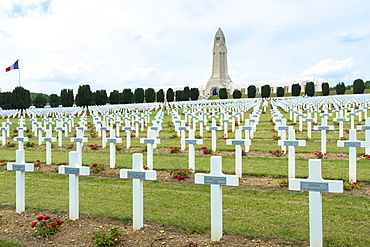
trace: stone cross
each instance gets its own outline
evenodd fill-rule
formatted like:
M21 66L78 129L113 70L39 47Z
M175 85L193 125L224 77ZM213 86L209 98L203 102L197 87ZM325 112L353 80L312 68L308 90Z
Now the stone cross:
M143 227L143 217L144 213L143 206L144 205L143 200L143 180L156 180L156 171L152 170L143 170L143 154L135 153L132 158L133 169L120 169L120 178L133 179L133 229L137 230Z
M322 118L321 123L323 125L319 126L314 126L314 130L321 130L321 151L322 153L326 153L326 141L327 143L326 136L326 131L330 130L334 130L334 126L328 126L327 123L327 118Z
M116 121L114 122L116 126L116 132L115 136L119 137L120 135L120 126L122 123L122 121L117 119L118 120L114 120Z
M339 122L339 138L343 137L344 136L343 129L343 123L344 121L348 121L350 119L343 117L343 113L341 110L340 113L341 116L333 119L334 121Z
M69 166L67 166L63 165L59 166L59 174L69 174L69 219L74 220L79 219L79 179L78 175L83 175L87 176L90 175L90 167L84 166L80 166L78 161L79 157L79 153L76 151L72 151L70 152L69 153Z
M116 160L116 143L122 143L122 138L117 138L115 137L115 133L116 133L114 129L110 129L110 137L105 140L107 141L105 142L110 143L110 168L115 168Z
M24 137L24 129L27 129L23 127L17 127L18 133L18 137L14 137L14 141L18 141L19 146L18 149L23 149L24 147L24 145L23 145L25 141L28 141L28 137Z
M197 123L201 124L200 125L199 129L200 133L200 136L204 137L203 136L204 125L206 122L206 120L200 119L196 121L198 122Z
M328 180L324 180L321 176L321 159L309 159L309 175L308 179L289 179L289 190L302 191L309 191L309 198L310 232L310 246L315 247L322 247L323 243L322 236L322 197L321 192L339 193L343 193L343 181Z
M153 148L154 144L158 144L160 143L160 139L157 139L156 136L156 132L157 131L148 129L147 134L147 138L140 138L140 143L144 143L147 144L147 165L150 170L153 170Z
M56 125L55 129L58 133L58 146L61 147L62 147L62 132L64 129L64 127L63 127L61 122L57 122L57 127Z
M45 129L42 127L42 123L38 123L38 125L39 126L35 127L35 132L39 134L35 136L38 136L38 145L41 145L42 141L42 131Z
M88 138L83 137L83 131L79 129L78 128L75 138L71 138L71 142L76 142L76 150L78 153L78 165L82 165L82 151L83 143L88 141Z
M111 129L109 128L111 127L107 127L106 124L106 122L102 122L102 124L100 128L99 129L100 133L101 131L102 139L102 148L105 148L106 146L106 131Z
M350 129L349 140L347 141L337 141L337 146L340 147L349 147L349 180L352 182L356 182L356 148L361 147L369 147L369 142L367 141L357 141L356 136L356 130L354 129Z
M189 132L189 138L187 139L183 139L181 140L181 144L188 144L189 146L189 155L188 153L189 169L191 169L194 173L195 169L195 149L194 145L199 145L203 144L203 140L199 139L195 139L194 134L194 130L190 129Z
M42 140L44 142L46 142L46 163L47 165L51 165L52 163L51 143L56 141L56 138L52 137L52 131L50 130L46 130L46 137L43 137Z
M212 151L215 152L216 150L216 132L217 130L221 130L223 128L221 127L216 125L216 119L215 121L216 116L210 116L211 119L212 117L212 124L211 126L207 126L206 128L207 130L211 130L212 136Z
M312 129L312 122L314 122L317 120L313 118L311 118L311 113L308 113L307 116L308 117L303 120L306 122L307 122L307 134L308 138L311 138L312 137L311 133Z
M286 139L286 131L289 131L289 129L292 129L292 126L287 126L286 124L287 120L285 119L281 119L281 124L275 126L275 130L280 131L280 136L282 141L285 141ZM283 144L282 149L282 151L286 152L286 148Z
M227 139L228 135L228 125L229 119L222 119L221 122L222 123L224 124L224 137L226 137ZM226 115L225 117L227 117Z
M8 128L9 128L6 123L2 123L2 127L0 127L1 132L2 130L2 134L1 138L2 140L2 145L5 146L6 144L6 139L7 135L6 133Z
M200 173L195 174L195 184L211 184L211 241L219 241L222 237L223 233L222 218L222 189L221 185L234 186L239 186L239 180L237 175L226 175L222 173L222 156L211 156L211 170L210 174Z
M356 115L357 115L354 111L354 110L353 108L349 114L348 112L348 116L350 116L350 129L354 129L355 128L354 125L354 120Z
M244 145L251 145L251 141L249 140L242 139L241 129L237 129L235 135L235 139L227 139L226 141L226 145L235 145L235 172L238 176L240 179L242 176L242 150L241 146Z
M185 122L187 121L183 120L177 120L175 121L180 121L181 125L181 126L174 127L176 131L180 131L180 138L181 146L181 150L185 150L185 144L182 140L186 139L185 138L185 131L190 129L189 127L185 126Z
M306 141L304 140L296 140L295 137L295 130L293 129L289 129L288 132L288 140L282 141L284 140L279 140L278 143L279 146L288 146L288 177L291 178L295 178L295 147L298 146L306 146Z
M64 125L64 129L65 137L68 137L68 133L70 122L64 119L63 123Z
M249 121L251 120L247 119L245 121L245 126L240 126L240 129L243 131L245 131L245 140L247 141L249 140L250 142L250 133L256 129L254 125L251 125ZM250 150L250 145L245 145L245 152L249 152Z
M7 163L7 170L8 170L16 171L16 211L19 215L20 214L25 211L25 172L33 172L34 170L34 164L29 163L25 163L24 150L25 149L18 149L20 150L16 150L16 162L11 162Z
M357 126L357 129L360 130L365 130L365 141L366 141L370 142L370 118L366 118L365 123L365 125L363 125ZM367 146L365 149L365 154L370 154L370 144L368 148Z
M131 130L135 130L135 127L131 127L130 124L130 123L131 122L127 121L126 120L125 127L121 128L126 131L126 147L129 148L130 148L131 144Z
M305 115L307 114L300 113L296 115L299 117L299 131L302 132L303 130L303 117L307 116Z

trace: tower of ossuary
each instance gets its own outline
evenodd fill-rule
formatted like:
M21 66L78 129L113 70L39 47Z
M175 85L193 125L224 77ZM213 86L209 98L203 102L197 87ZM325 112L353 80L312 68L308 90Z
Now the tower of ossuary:
M227 55L227 50L226 45L225 36L220 27L215 36L214 40L213 53L212 74L206 85L205 90L205 95L217 95L220 88L226 88L229 94L231 93L232 87L232 82L228 74Z

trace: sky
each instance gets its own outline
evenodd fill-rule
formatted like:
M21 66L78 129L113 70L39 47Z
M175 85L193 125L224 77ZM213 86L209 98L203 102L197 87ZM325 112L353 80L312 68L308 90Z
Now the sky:
M355 79L370 80L370 1L364 0L164 0L0 0L0 72L0 87L2 92L11 91L20 84L32 92L51 94L60 94L61 89L70 88L76 93L79 85L89 84L92 91L103 89L107 91L150 87L159 88L163 87L204 85L211 75L213 42L215 33L220 26L226 36L229 75L233 82L248 83L255 81L296 79L308 76L315 76L323 78L332 86L340 82L351 85ZM6 73L5 69L13 64L18 58L20 70L13 70Z

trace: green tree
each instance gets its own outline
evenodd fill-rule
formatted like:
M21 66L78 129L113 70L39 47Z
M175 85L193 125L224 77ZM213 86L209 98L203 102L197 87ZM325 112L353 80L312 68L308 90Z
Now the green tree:
M188 86L186 86L185 88L184 86L183 95L183 101L188 101L190 97L190 90Z
M185 96L184 95L184 91L182 90L177 90L175 93L176 102L183 101L184 101Z
M33 105L38 108L40 108L45 107L45 106L47 102L47 101L46 97L42 94L37 94L35 98L34 103Z
M285 94L284 89L283 87L282 87L278 87L277 90L277 97L284 97L284 92Z
M219 98L222 99L227 99L228 98L228 94L226 88L220 88L219 93Z
M315 93L315 87L314 82L307 82L306 85L305 90L305 94L310 97L313 97Z
M335 88L336 92L337 95L341 95L345 94L346 88L345 84L343 83L345 82L339 82L336 86Z
M242 96L242 94L240 90L236 89L235 89L233 93L233 98L236 99L240 99Z
M31 106L31 99L29 90L27 90L20 86L18 86L12 91L10 101L11 108L16 109L25 109Z
M105 105L107 102L107 97L108 99L107 95L106 90L96 90L95 94L95 98L94 100L96 105Z
M255 98L256 96L256 87L253 85L249 85L251 86L248 86L247 90L248 98Z
M0 104L2 109L11 109L11 105L10 100L11 102L11 97L12 93L10 92L2 92L4 93L0 93Z
M155 102L156 98L156 94L154 89L153 88L149 88L145 90L145 99L147 103L151 103Z
M167 102L173 102L174 100L174 93L172 88L168 88L166 92L166 98Z
M330 94L330 90L329 83L327 82L323 82L325 83L322 83L321 87L322 91L322 95L325 96L329 95Z
M356 79L353 83L353 93L356 94L363 94L365 90L365 84L363 80L361 79Z
M73 91L72 89L64 89L62 90L61 91L60 98L62 106L65 107L69 107L73 106L74 102L74 98Z
M57 107L61 104L60 99L60 97L56 94L51 94L49 98L49 103L51 107Z
M193 102L194 101L198 100L199 96L199 89L197 88L191 88L190 91L190 98Z
M87 85L80 85L78 91L75 101L77 106L88 106L92 104L92 92L89 85L85 84Z
M264 98L269 98L270 96L271 90L270 85L263 85L261 88L261 97Z
M117 90L112 90L114 91L110 92L109 100L110 104L119 104L120 102L119 91Z
M134 97L133 93L130 88L127 88L123 90L122 97L122 103L125 104L130 104L134 102Z
M141 88L136 88L134 92L134 102L137 103L143 103L144 101L144 90Z
M292 87L292 96L300 96L301 90L301 86L298 84L293 84Z
M157 102L164 102L164 93L163 89L160 89L156 94Z

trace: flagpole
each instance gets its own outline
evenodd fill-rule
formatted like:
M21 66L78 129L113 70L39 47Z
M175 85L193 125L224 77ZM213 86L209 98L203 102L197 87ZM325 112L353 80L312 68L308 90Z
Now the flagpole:
M18 58L18 63L19 77L19 86L21 86L21 82L20 71L19 64L19 60Z

